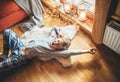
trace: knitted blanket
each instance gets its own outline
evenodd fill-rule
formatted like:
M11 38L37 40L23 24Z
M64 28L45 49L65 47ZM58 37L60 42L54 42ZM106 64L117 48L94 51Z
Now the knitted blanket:
M28 30L30 30L34 27L33 26L32 24L34 24L40 27L41 26L43 25L41 21L41 19L43 12L43 7L41 1L42 0L14 0L25 12L29 15L32 20L33 23L31 24L31 22L23 24L22 26L23 28L28 26ZM27 31L25 30L23 29L23 31Z

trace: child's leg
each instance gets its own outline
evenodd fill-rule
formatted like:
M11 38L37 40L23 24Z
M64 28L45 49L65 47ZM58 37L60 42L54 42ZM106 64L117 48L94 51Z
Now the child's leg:
M8 57L9 49L9 33L8 33L5 31L7 30L3 31L3 54L7 55Z
M19 38L12 30L8 29L6 29L3 33L4 47L3 53L6 54L8 54L9 48L11 50L12 54L19 55L18 51L19 52L21 52L23 47L23 44Z
M1 62L0 63L0 72L3 72L10 69L19 65L24 61L24 56L23 58L22 54L18 54L20 55L13 55L9 57Z
M6 29L3 33L4 45L4 49L3 53L6 54L8 54L9 48L11 51L11 56L1 62L0 63L0 71L3 71L13 67L21 63L24 59L23 54L22 56L22 51L23 45L19 38L18 37L12 30L8 29Z

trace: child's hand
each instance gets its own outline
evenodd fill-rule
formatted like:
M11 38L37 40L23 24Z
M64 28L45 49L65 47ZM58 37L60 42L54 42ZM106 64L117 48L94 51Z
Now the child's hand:
M89 52L91 53L89 54L95 54L96 52L96 48L91 48Z
M63 38L64 37L62 33L61 34L60 29L57 30L58 36L58 38Z

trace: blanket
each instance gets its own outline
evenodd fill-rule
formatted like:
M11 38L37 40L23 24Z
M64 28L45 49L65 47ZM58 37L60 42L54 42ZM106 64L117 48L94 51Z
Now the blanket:
M20 37L22 41L24 44L25 45L27 45L29 41L34 40L36 40L40 38L48 38L51 30L52 28L53 27L44 28L40 28L36 26L37 27L35 27L30 31L25 32L21 37ZM57 27L55 28L59 28L64 36L65 37L67 37L71 40L74 38L77 32L76 27L73 25L69 25L67 26L61 27Z
M27 14L31 17L32 21L35 25L39 26L39 27L43 25L42 21L41 23L42 14L44 13L43 10L44 10L42 5L41 0L14 0ZM32 25L30 21L29 23L26 23L22 25L23 28L22 29L24 32L24 27L27 26L28 26L28 30L31 30L33 26L30 25ZM26 31L26 30L25 29L25 31Z

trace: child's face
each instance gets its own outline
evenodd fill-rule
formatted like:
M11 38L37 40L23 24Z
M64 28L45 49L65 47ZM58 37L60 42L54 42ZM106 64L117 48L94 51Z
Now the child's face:
M63 45L64 41L63 38L58 38L54 39L52 42L51 40L50 46L55 49L63 49Z

